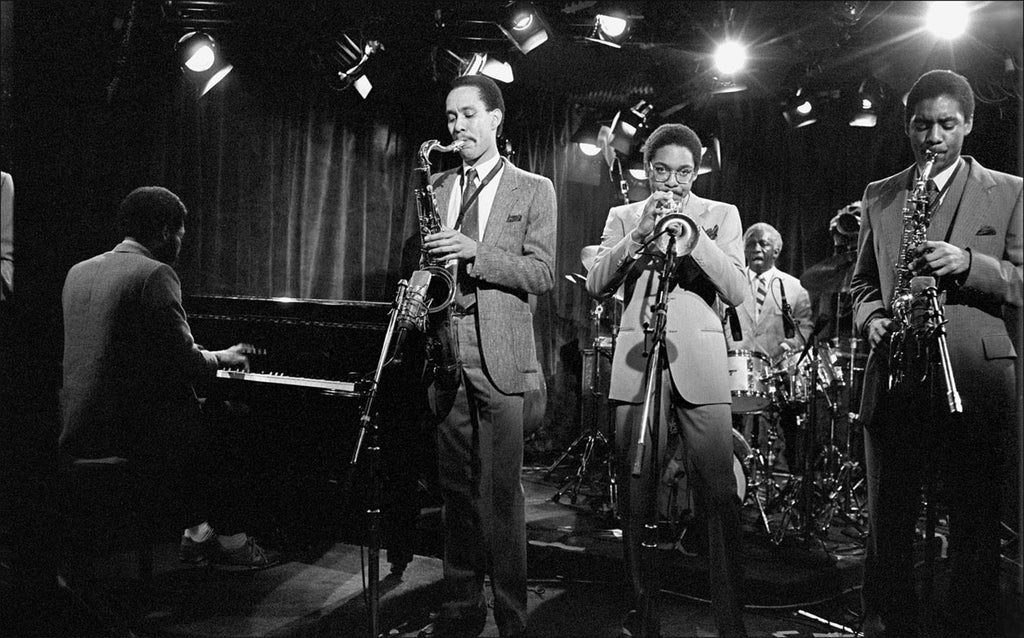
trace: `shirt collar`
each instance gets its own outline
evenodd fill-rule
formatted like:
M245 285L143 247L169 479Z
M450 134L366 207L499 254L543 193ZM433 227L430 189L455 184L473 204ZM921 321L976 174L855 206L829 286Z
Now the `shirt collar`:
M945 186L949 179L953 176L954 172L963 160L958 157L957 161L939 173L932 176L931 177L935 184L937 189L941 191Z
M477 180L482 180L494 167L501 159L500 154L496 154L494 157L483 162L479 162L472 167L477 171ZM465 175L466 170L471 166L464 164L462 168L462 175Z
M747 266L748 277L750 282L753 283L757 281L759 277L763 277L766 282L770 281L775 278L777 269L775 266L773 266L760 275L759 275Z

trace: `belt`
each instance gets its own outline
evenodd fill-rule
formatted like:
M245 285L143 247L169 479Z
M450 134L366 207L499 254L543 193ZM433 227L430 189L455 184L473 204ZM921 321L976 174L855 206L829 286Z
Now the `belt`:
M452 314L455 316L465 316L474 315L476 312L476 304L474 304L467 308L460 308L453 305L452 308Z

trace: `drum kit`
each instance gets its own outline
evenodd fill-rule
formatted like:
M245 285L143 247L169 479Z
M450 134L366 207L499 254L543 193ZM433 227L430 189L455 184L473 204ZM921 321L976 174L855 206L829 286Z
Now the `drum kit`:
M803 350L791 351L772 359L759 351L737 350L727 352L733 415L756 415L768 432L760 441L750 441L733 429L734 472L737 480L737 495L744 506L756 507L765 535L778 546L791 532L821 539L835 521L846 523L855 542L864 535L866 490L856 434L859 391L865 357L864 341L853 337L848 285L856 255L842 252L808 268L800 280L818 302L818 315L830 318L815 325L830 328L829 335L812 334ZM576 461L552 501L568 497L574 505L581 489L586 483L601 495L602 510L614 515L617 505L615 478L612 466L611 420L606 405L600 405L607 385L621 300L616 298L594 303L589 316L593 341L583 352L584 363L581 377L584 421L581 433L547 471L547 476L568 460ZM693 506L684 479L674 482L660 481L667 492L660 495L662 516L674 521ZM804 468L801 474L779 469L777 452L782 424L795 429L800 449L789 451L791 466ZM589 246L582 249L581 260L589 270L599 247ZM585 285L585 276L576 274L565 277L575 284Z

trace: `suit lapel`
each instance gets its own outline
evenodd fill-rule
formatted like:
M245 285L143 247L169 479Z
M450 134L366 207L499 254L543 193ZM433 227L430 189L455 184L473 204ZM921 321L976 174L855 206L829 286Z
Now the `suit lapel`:
M483 237L482 242L488 245L498 245L498 241L505 228L506 220L515 210L520 203L516 195L519 185L518 177L514 171L514 167L508 162L503 159L504 165L502 174L497 186L494 199Z
M984 222L985 217L992 207L989 189L995 184L990 175L975 162L965 159L966 164L963 168L968 170L967 180L964 189L961 206L950 237L950 243L956 246L969 246L977 231Z

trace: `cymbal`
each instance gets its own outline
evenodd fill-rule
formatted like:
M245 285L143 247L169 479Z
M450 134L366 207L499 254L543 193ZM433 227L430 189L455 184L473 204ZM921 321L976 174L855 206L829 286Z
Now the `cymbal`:
M817 292L828 293L848 290L853 265L856 260L856 251L850 251L831 256L813 265L806 269L800 279L801 284L809 290Z
M581 262L585 269L589 271L593 265L600 248L600 245L590 245L582 248L580 255Z

